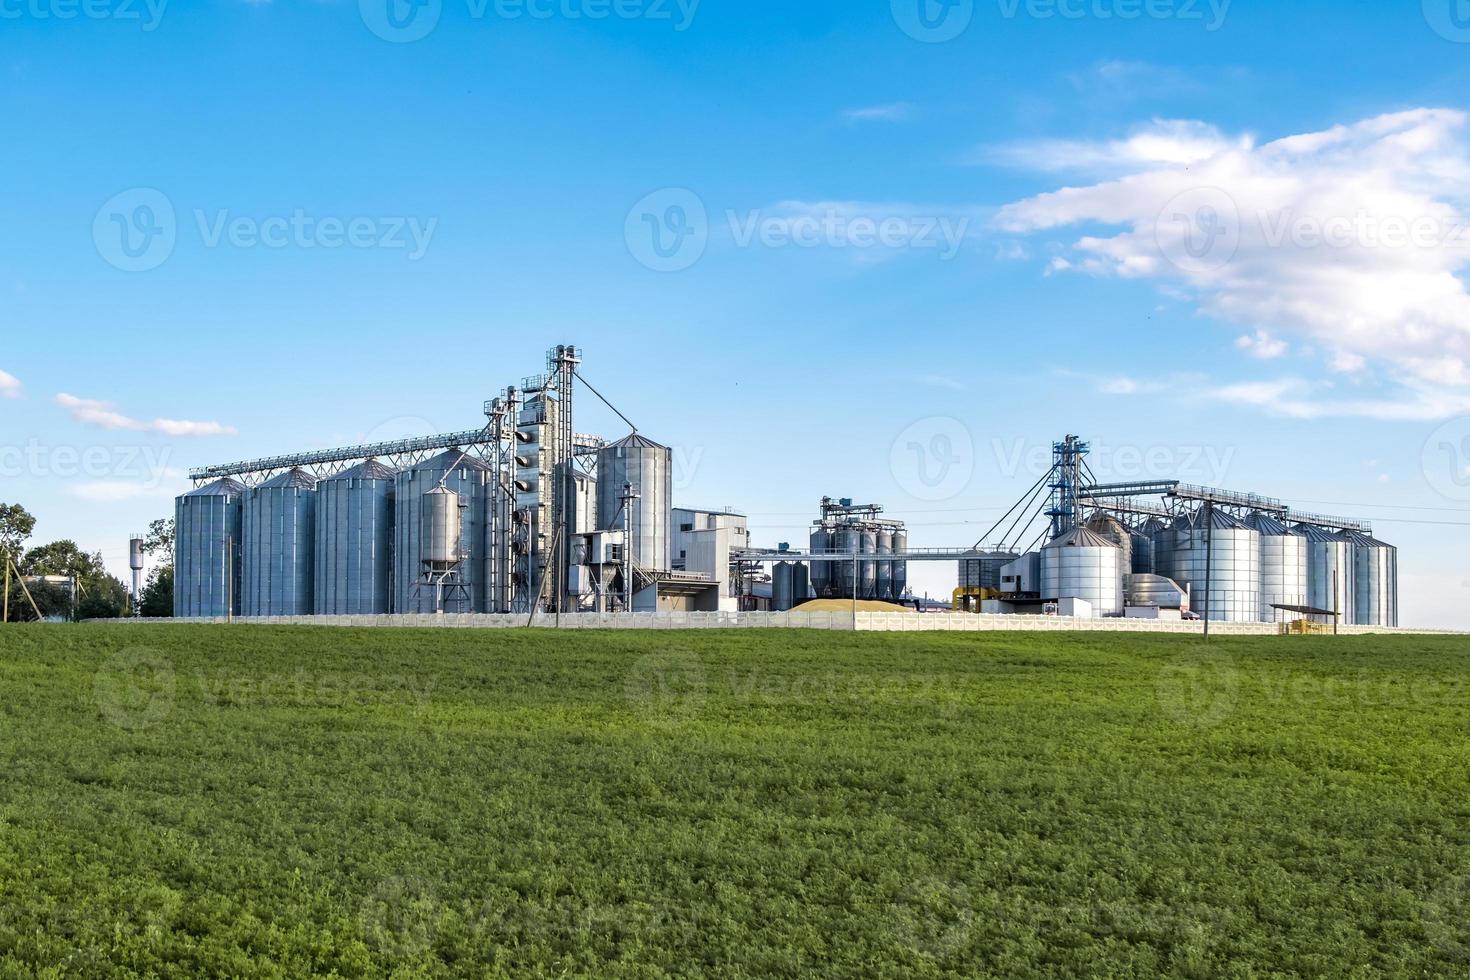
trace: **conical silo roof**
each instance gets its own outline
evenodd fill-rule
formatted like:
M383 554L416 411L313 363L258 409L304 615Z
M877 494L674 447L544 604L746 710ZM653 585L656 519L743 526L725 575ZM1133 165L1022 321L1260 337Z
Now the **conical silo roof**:
M332 476L324 478L322 482L341 480L373 480L392 481L396 476L396 471L392 469L373 458Z
M1340 531L1334 531L1318 525L1308 524L1299 524L1296 529L1313 542L1339 543L1349 541L1348 537Z
M259 485L256 489L278 489L282 488L299 489L315 489L317 482L316 478L299 467L279 475Z
M1061 535L1044 546L1048 548L1083 547L1094 548L1119 548L1116 543L1089 529L1079 526Z
M1245 525L1256 530L1264 536L1297 536L1302 534L1300 529L1288 526L1273 516L1262 512L1253 512L1244 521Z
M491 467L483 461L458 449L452 449L415 465L409 470L447 470L451 469L466 470L488 471Z
M616 442L608 444L605 448L614 449L655 449L664 450L669 448L647 438L638 432L634 432Z
M221 496L229 496L243 494L246 490L245 485L232 478L226 477L205 486L196 489L184 495L190 497Z

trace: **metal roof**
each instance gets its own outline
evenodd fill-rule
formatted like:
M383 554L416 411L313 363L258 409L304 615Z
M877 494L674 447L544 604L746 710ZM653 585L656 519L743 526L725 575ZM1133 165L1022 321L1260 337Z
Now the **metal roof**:
M223 478L212 483L189 492L186 496L193 497L216 496L229 496L243 494L246 489L245 485L231 478Z
M1048 548L1078 547L1119 548L1118 544L1089 529L1079 526L1054 539L1043 547Z
M360 464L328 477L323 478L322 483L331 480L375 480L392 481L396 476L396 471L375 459L368 459Z
M280 488L301 489L315 490L318 480L302 469L296 468L281 474L259 485L256 489L276 489Z
M608 444L603 448L612 449L654 449L665 450L669 448L658 443L637 432L634 432L620 440Z

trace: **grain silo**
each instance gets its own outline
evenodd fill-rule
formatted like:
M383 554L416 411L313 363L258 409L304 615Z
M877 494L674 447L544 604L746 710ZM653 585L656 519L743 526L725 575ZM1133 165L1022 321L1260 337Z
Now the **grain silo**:
M395 480L394 589L394 611L400 613L436 613L435 587L424 582L423 498L441 487L457 495L461 524L460 542L465 559L458 568L458 581L466 587L470 597L467 602L457 590L446 590L444 611L450 613L487 611L485 571L488 542L486 523L493 472L486 463L459 450L451 450L398 473Z
M1190 611L1213 621L1242 623L1259 621L1261 583L1260 534L1237 518L1218 508L1203 508L1177 521L1172 530L1170 572L1163 574L1190 590Z
M817 598L828 598L832 596L833 569L831 561L812 561L810 573L810 582ZM810 551L814 556L828 554L833 549L832 534L824 528L818 527L810 533Z
M1275 606L1305 606L1308 601L1307 573L1308 557L1307 537L1301 531L1289 527L1267 514L1255 511L1244 522L1260 534L1260 563L1261 587L1259 617L1262 622L1289 622L1302 618L1301 614L1275 608Z
M635 566L649 572L668 571L672 566L672 450L634 432L621 440L598 450L598 472L596 494L600 530L630 529L630 557ZM623 515L625 486L633 487L639 496L628 504L632 513Z
M240 581L239 562L242 539L241 499L247 488L236 480L225 478L176 498L175 511L175 566L174 617L181 618L223 617L239 610Z
M902 601L907 589L907 562L903 560L893 560L892 565L892 583L893 597L895 601ZM893 552L897 554L906 554L908 550L908 540L906 530L897 528L893 533Z
M243 616L304 616L313 614L313 562L315 543L316 479L304 470L294 469L277 476L248 491L243 498L242 584L240 609Z
M1397 548L1360 532L1350 531L1345 534L1352 551L1354 598L1352 623L1358 625L1393 627L1398 626L1397 593Z
M314 608L317 615L384 615L392 610L392 558L396 472L372 458L345 471L320 481L317 485Z
M1124 611L1122 551L1115 543L1080 525L1056 538L1043 547L1040 558L1040 573L1043 598L1058 600L1072 598L1086 601L1091 606L1094 617L1121 615Z
M1345 534L1315 525L1303 524L1298 526L1308 541L1308 605L1315 608L1339 613L1338 621L1342 626L1354 623L1355 579L1352 546Z
M1165 528L1164 522L1156 517L1149 517L1143 524L1130 531L1131 543L1131 574L1149 575L1156 574L1155 557L1155 541L1159 532Z

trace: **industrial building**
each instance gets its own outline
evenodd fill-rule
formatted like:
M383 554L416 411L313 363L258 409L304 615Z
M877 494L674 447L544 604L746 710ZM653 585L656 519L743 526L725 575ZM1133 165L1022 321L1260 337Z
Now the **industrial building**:
M958 570L952 610L963 613L1191 619L1235 623L1300 621L1392 627L1398 623L1397 552L1361 521L1294 511L1273 498L1164 481L1099 484L1087 466L1088 445L1073 435L1055 445L1052 468L974 546L910 549L906 525L877 505L823 497L805 547L755 548L743 513L673 507L672 451L643 434L582 377L580 350L560 345L548 353L546 370L486 403L483 428L437 436L204 467L191 473L197 487L176 501L175 615L182 618L427 613L557 613L790 610L812 599L908 603L908 565L912 561L949 562ZM608 405L632 430L616 442L576 432L575 400L584 389Z

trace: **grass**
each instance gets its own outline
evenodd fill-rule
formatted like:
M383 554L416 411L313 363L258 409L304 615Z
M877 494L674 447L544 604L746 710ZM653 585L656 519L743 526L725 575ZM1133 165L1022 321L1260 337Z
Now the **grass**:
M1470 645L1460 638L1238 638L1211 643L1155 635L853 634L759 631L566 633L119 626L7 628L0 639L0 976L894 976L1423 976L1470 971Z

